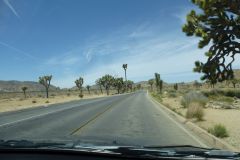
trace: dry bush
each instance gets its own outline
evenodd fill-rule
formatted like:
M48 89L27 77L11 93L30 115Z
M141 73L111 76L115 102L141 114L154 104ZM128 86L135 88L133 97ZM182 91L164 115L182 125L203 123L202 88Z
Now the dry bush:
M183 96L182 101L181 99L181 103L185 108L189 107L190 104L194 102L196 102L200 104L200 105L204 107L206 104L208 100L207 97L205 97L202 93L193 91L191 91L189 92Z
M203 107L201 103L196 102L192 102L192 104L191 102L187 110L186 117L187 118L195 118L199 121L203 120L204 114Z

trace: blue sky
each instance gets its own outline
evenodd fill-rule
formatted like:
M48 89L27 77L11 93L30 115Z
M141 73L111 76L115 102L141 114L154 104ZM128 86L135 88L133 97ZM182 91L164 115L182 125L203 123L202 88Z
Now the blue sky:
M135 81L147 80L153 77L154 72L159 72L163 80L170 82L190 81L199 79L200 75L192 72L195 60L204 60L204 50L197 49L197 45L198 39L186 37L181 28L185 20L185 14L195 7L187 0L121 0L0 0L0 80L26 80L37 81L40 75L53 74L53 84L62 87L70 87L74 86L74 81L78 76L83 76L85 80L85 84L93 84L97 78L107 73L121 77L124 73L122 67L123 62L128 64L128 78Z

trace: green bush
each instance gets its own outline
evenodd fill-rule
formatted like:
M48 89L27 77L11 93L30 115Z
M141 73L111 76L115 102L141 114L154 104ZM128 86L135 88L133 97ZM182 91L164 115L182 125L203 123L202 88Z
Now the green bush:
M203 120L204 114L203 107L200 103L196 102L193 102L192 104L191 102L187 110L186 117L187 118L195 118L199 121Z
M38 101L34 100L33 99L32 103L36 103Z
M214 89L210 91L206 91L202 92L205 96L209 97L210 96L218 96L220 95L230 97L235 97L240 98L240 90L226 90Z
M225 126L221 124L216 124L213 128L209 128L208 131L210 133L217 137L222 138L230 136L229 135Z
M49 103L48 99L45 103Z
M153 93L151 94L157 101L162 102L162 96L160 94L156 93Z
M205 106L208 100L207 97L205 97L202 93L193 91L191 91L189 92L183 96L182 101L181 99L181 103L186 109L190 104L191 103L196 102L200 104L201 106Z
M176 98L177 96L177 94L175 93L170 92L169 94L168 92L168 97L171 98Z
M79 94L79 97L82 98L83 98L84 95L83 94Z

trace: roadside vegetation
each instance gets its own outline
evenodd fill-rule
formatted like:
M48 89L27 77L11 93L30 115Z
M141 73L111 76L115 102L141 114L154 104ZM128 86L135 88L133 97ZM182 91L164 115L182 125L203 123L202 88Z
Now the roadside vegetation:
M229 135L227 130L225 126L221 124L217 124L215 125L211 128L208 129L208 132L216 136L216 137L223 138L230 136Z
M90 98L106 96L125 93L132 92L142 89L141 84L136 84L132 81L127 79L127 71L128 65L124 63L122 66L124 73L123 72L124 78L107 74L102 76L95 80L95 84L83 86L88 82L85 82L84 77L80 77L72 82L74 87L66 89L61 89L58 87L52 87L51 82L54 77L52 75L48 75L40 76L38 80L39 84L43 87L43 91L35 91L30 88L26 86L21 86L21 92L0 92L0 112L15 110L37 106L41 105L45 106L49 104L58 103L75 100L79 100L79 98L83 99L84 98Z

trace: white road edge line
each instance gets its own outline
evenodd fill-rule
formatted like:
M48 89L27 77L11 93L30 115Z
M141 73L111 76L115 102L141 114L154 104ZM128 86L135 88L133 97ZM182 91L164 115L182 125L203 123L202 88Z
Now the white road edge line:
M158 104L155 103L159 103L152 100L152 99L148 97L148 98L154 105L157 109L163 113L173 122L181 129L192 138L202 146L202 147L209 148L209 146L208 146L202 142L196 137L187 130L180 124L175 120L167 113L161 109L158 107L160 107L159 104L161 105L160 103Z

